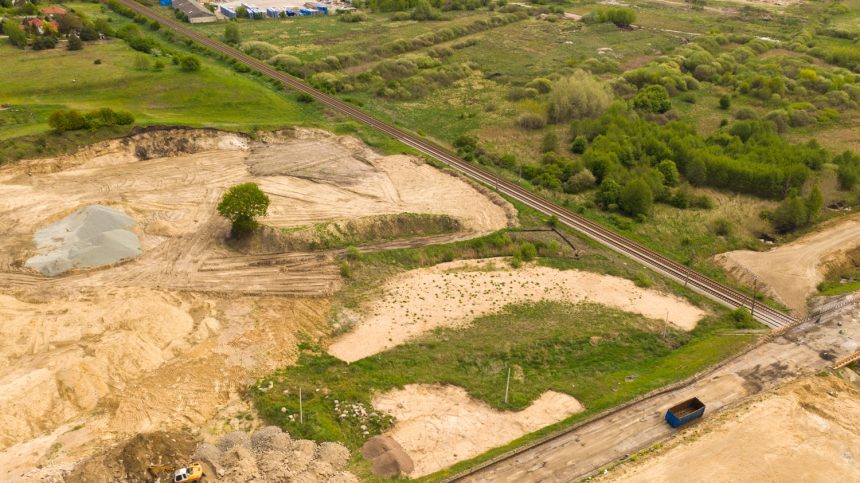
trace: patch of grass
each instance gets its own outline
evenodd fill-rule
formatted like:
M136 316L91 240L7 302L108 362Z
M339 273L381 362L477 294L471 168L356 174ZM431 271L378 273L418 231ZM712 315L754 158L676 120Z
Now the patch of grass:
M706 318L691 334L665 327L660 322L594 304L540 303L508 306L503 312L478 319L467 329L440 329L415 342L348 364L306 346L296 366L280 370L262 379L249 392L261 414L268 422L282 426L295 436L325 441L341 441L356 449L371 435L385 430L392 422L371 408L373 394L412 383L451 384L465 388L471 396L501 410L517 410L525 408L544 391L553 390L569 394L583 403L588 411L567 420L566 424L692 374L738 350L750 341L751 337L718 335L721 330L735 327L732 317ZM512 379L509 402L503 402L506 369L515 365L522 369L523 377ZM297 421L299 385L303 392L304 425ZM625 377L635 374L640 376L628 382Z

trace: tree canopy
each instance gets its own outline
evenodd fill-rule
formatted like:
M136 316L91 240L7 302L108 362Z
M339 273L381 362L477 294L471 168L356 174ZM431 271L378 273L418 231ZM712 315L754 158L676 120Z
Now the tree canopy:
M225 193L217 207L218 213L232 222L231 232L233 236L245 234L254 230L258 226L255 217L266 215L270 201L267 195L260 189L256 183L250 182L233 186Z

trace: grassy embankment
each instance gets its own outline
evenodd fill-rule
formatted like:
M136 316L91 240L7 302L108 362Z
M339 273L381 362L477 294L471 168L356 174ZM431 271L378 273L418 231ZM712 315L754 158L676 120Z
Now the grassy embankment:
M319 440L335 440L357 449L369 436L390 427L391 419L372 410L372 395L410 383L451 384L465 388L471 396L501 410L521 410L547 389L571 394L584 404L587 411L504 446L506 450L694 373L721 360L750 343L757 335L734 332L738 328L759 327L748 320L736 320L728 311L679 286L630 263L623 258L569 232L563 231L576 248L576 254L552 232L522 232L514 230L456 243L367 253L347 252L349 284L338 296L332 319L344 308L359 312L375 296L385 279L400 272L456 259L523 255L525 244L535 245L539 256L533 262L558 269L582 269L629 278L641 286L650 286L683 296L712 312L692 333L666 328L664 323L594 304L534 303L508 306L499 313L479 318L466 329L440 329L416 341L348 365L325 354L317 341L306 341L298 364L266 376L248 390L263 418L299 436ZM534 228L545 226L539 214L520 206L523 227ZM512 396L506 405L503 400L504 379L508 366L522 376L512 383ZM366 478L373 478L365 462L355 455L352 469ZM353 404L363 407L369 416L337 416ZM305 423L298 423L298 390L301 385ZM483 460L503 450L499 448L476 459Z

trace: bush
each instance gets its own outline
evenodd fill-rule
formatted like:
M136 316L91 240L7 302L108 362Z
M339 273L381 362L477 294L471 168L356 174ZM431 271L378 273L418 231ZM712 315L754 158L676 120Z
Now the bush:
M726 110L730 108L731 104L731 99L729 95L723 94L725 95L720 96L719 101L719 105L720 109Z
M543 94L549 93L552 89L552 83L549 79L543 78L536 78L528 83L525 87L535 89L538 93Z
M671 109L671 101L667 90L664 86L657 84L654 84L642 87L633 99L633 106L637 109L647 112L656 113L664 113Z
M244 53L261 60L267 60L279 53L278 47L263 41L249 41L241 44L241 49Z
M572 193L578 193L591 188L596 184L596 178L589 169L583 169L572 176L565 182L564 187L565 192Z
M308 93L304 92L300 92L296 97L296 100L301 103L311 103L315 100L313 96Z
M430 3L425 0L416 0L415 6L410 15L410 19L419 21L436 20L442 19L439 11L431 7Z
M531 130L536 130L541 129L545 127L546 123L545 119L541 116L537 114L533 113L523 113L518 117L517 121L517 125L521 128Z
M297 74L303 64L301 60L293 55L285 54L279 54L270 58L268 62L280 70L294 74Z
M68 50L72 51L83 50L83 43L80 37L74 34L69 34L67 48Z
M572 153L576 154L580 154L584 153L587 147L587 140L585 136L581 135L577 135L574 139L571 145L570 149Z
M716 236L721 236L726 237L731 235L733 228L732 224L728 219L721 218L714 221L712 226L712 230Z
M552 90L549 94L549 106L548 113L550 121L559 123L578 118L587 118L599 116L606 110L611 101L611 97L605 85L584 71L579 70L569 77L561 79L554 85Z
M224 36L224 40L226 44L233 45L239 45L241 38L239 29L237 24L233 22L228 22L225 27Z
M608 209L619 204L622 188L613 178L604 178L595 196L595 202L604 209Z
M640 178L636 178L626 184L621 193L619 199L619 205L622 210L628 214L635 216L649 214L652 208L654 200L654 196L647 182Z
M19 23L7 18L2 24L2 31L8 36L10 44L17 47L22 48L26 47L27 43L27 36L25 32L19 28Z
M47 35L38 36L33 40L32 45L33 50L46 50L55 48L58 41L54 35Z
M550 131L544 135L540 149L542 153L555 152L558 148L558 138L555 132Z
M192 55L185 55L180 60L180 66L182 71L188 72L192 72L199 71L201 67L201 61L196 57Z
M87 125L86 120L80 112L75 110L58 110L51 113L48 119L49 126L55 131L59 133L69 131L84 129Z
M362 22L367 20L367 14L359 11L349 12L340 15L338 19L342 22L351 23L355 23Z
M530 261L534 259L537 255L537 249L532 243L528 242L523 242L519 247L517 254L523 261Z

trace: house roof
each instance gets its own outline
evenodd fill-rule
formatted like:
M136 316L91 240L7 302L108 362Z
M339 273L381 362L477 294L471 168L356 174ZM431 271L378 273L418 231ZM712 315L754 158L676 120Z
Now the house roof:
M40 12L47 15L65 15L67 11L63 8L58 6L51 6L40 9Z

